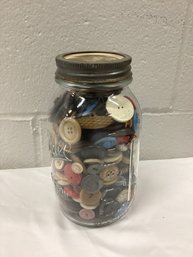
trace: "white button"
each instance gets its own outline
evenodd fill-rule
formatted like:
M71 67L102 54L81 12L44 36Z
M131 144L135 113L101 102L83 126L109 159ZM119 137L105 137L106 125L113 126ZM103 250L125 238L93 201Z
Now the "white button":
M56 170L61 171L63 169L64 165L64 161L60 159L56 159L55 161L54 159L54 166Z
M64 118L61 122L59 126L59 133L61 138L66 142L71 144L75 144L76 143L80 140L81 136L81 128L79 124L75 119L71 118Z
M78 174L82 173L84 169L81 163L77 162L72 163L72 166L71 167L73 172L77 174Z
M125 189L121 191L118 195L116 199L118 202L122 203L126 201L128 201L128 189Z
M130 100L120 95L112 95L114 96L109 96L107 101L106 104L106 108L111 117L115 120L119 122L126 122L132 118L134 114L134 109L133 105Z

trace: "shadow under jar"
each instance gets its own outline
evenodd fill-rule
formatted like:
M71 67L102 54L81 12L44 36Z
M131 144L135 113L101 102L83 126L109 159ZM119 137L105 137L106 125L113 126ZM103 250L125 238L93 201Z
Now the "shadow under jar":
M57 68L55 76L56 81L61 87L59 96L55 99L54 104L50 112L49 147L52 158L52 177L63 214L72 221L80 225L92 227L97 227L110 224L125 216L134 198L139 157L139 135L141 120L141 113L139 105L136 99L128 87L129 83L132 81L131 62L131 57L124 54L109 52L77 52L58 55L56 59Z

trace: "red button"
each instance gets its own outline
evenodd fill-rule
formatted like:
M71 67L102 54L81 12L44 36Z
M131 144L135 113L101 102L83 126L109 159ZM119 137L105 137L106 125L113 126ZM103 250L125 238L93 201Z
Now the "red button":
M72 165L69 163L65 165L64 170L64 174L66 178L67 178L69 182L75 185L76 185L80 184L81 180L81 175L79 174L75 174L72 170Z
M117 138L117 142L118 144L127 143L130 141L130 136L120 136L118 137Z
M95 216L95 212L92 210L85 209L81 209L79 213L79 215L82 219L89 220L93 219Z
M74 191L71 186L68 186L64 187L64 193L68 196L74 199L79 199L80 198L80 194Z

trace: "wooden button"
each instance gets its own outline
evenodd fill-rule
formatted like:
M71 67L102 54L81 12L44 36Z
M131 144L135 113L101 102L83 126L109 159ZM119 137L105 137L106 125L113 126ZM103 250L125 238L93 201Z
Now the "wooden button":
M102 195L100 191L97 192L93 194L92 193L88 193L83 190L81 190L80 195L80 197L81 203L87 206L97 206L99 203Z
M110 165L112 166L108 166L103 169L100 173L100 177L103 181L104 184L109 185L115 183L117 180L119 172L118 167L114 165Z
M61 138L66 142L70 144L74 144L78 142L80 140L81 136L81 128L79 124L75 119L71 118L64 118L61 122L59 126L59 133Z

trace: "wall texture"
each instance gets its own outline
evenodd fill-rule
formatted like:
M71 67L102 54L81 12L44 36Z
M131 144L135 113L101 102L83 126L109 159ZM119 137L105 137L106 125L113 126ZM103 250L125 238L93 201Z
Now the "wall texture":
M133 65L134 81L130 87L140 102L143 112L143 128L141 136L141 159L153 159L183 157L192 156L193 152L193 0L145 0L141 1L131 0L105 0L101 1L91 0L47 0L43 1L37 0L21 0L15 1L1 0L0 5L0 89L1 97L0 120L0 168L10 168L40 166L49 165L49 160L47 136L46 129L47 113L54 94L56 90L56 86L54 82L55 62L54 57L61 52L81 50L109 50L125 52L133 56Z

